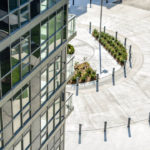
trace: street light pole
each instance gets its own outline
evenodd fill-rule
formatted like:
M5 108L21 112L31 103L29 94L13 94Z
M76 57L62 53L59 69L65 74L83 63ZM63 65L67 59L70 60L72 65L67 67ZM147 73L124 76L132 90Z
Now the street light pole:
M100 32L101 34L102 22L102 18L103 4L103 0L101 0L101 5L100 9L101 7L100 12ZM102 62L101 49L101 45L99 41L99 50L100 64L100 75L102 72ZM100 38L100 33L99 35L99 40Z

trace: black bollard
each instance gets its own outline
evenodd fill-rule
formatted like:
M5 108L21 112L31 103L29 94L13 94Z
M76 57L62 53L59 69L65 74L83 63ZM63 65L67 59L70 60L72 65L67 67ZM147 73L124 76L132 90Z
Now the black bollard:
M124 61L124 77L126 78L127 77L126 72L126 61Z
M129 60L130 68L132 68L132 51L131 53L132 46L130 44L129 51Z
M105 121L104 124L104 132L106 132L107 128L107 121Z
M106 31L106 26L104 26L104 34Z
M92 0L90 0L90 9L92 6L91 7L92 4Z
M108 0L106 0L106 3L108 3Z
M128 123L127 127L130 128L131 118L128 118Z
M73 1L73 6L74 4L74 0Z
M83 124L79 124L79 133L81 136L82 125Z
M91 35L91 29L92 25L90 21L89 26L89 32Z
M149 113L149 126L150 124L150 111Z
M128 38L125 38L124 45L126 49L127 39Z
M113 68L112 75L113 86L114 84L115 86L115 68Z
M79 86L79 77L77 77L76 80L76 96L78 96Z
M96 79L96 92L100 91L99 90L99 74L97 74Z
M118 37L118 32L116 32L116 37L115 35L117 41Z

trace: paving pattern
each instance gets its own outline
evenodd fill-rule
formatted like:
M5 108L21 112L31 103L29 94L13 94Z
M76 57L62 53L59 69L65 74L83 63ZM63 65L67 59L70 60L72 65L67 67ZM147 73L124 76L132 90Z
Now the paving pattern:
M121 150L149 150L150 142L150 128L148 123L148 119L150 110L150 45L150 11L140 9L125 5L117 5L112 7L103 7L103 24L111 31L117 31L123 36L129 38L127 39L136 45L133 48L134 53L133 58L136 58L132 69L130 69L127 75L127 78L125 79L122 74L118 74L116 78L116 85L112 87L111 79L104 84L100 84L100 91L97 93L94 88L85 88L79 91L79 97L73 96L73 103L75 108L73 113L71 114L66 123L66 142L65 146L66 150ZM93 26L98 27L99 25L99 7L97 4L93 4L91 9L87 6L87 11L79 15L77 19L77 31L79 26L84 31L86 27L88 27L90 21L92 21ZM82 128L81 143L82 144L78 144L78 135L79 123L83 124ZM104 141L104 121L108 121L107 139L108 140ZM129 137L129 131L127 128L127 123L128 117L131 117L131 137ZM89 57L90 61L93 59Z

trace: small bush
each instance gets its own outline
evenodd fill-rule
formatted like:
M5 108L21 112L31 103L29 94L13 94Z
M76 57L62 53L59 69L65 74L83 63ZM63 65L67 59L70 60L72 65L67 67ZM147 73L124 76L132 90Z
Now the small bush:
M73 46L74 45L68 44L67 47L67 54L71 54L70 55L74 54L75 50Z

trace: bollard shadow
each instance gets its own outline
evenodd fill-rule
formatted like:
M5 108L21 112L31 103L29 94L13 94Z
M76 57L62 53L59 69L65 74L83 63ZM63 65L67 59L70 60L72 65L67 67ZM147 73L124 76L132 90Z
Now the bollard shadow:
M129 63L131 69L132 67L132 62L130 58Z
M81 144L81 134L79 134L78 144Z
M107 142L107 133L108 132L104 131L104 142Z
M131 130L129 126L128 128L128 135L130 139L131 137Z

